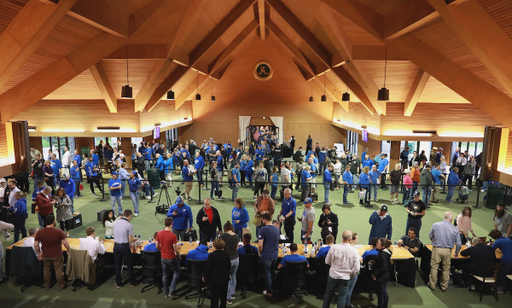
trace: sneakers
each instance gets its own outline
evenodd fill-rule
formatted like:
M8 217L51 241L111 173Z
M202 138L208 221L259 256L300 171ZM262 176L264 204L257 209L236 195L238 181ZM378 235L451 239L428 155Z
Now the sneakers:
M224 197L221 197L217 198L221 201L226 199Z
M227 305L232 305L232 299L227 299L226 302Z
M189 196L187 200L189 201L192 201L192 198L190 197Z
M171 292L169 296L170 296L172 300L178 299L181 297L175 292Z
M145 199L150 200L152 198L150 196L146 196Z
M133 217L138 217L140 215L137 213L132 214L135 216Z
M93 196L97 196L97 194L96 193L92 193Z
M255 200L258 198L255 196L251 197Z
M265 295L269 297L272 297L272 293L268 293L265 289L263 292L263 295Z
M394 205L395 203L395 201L393 200L391 200L391 204Z
M156 197L158 194L158 192L157 192L153 194L153 197Z
M399 204L400 202L399 203L398 199L396 199L394 200L395 204Z
M346 204L350 204L348 201L347 202L343 202L343 204L348 205Z

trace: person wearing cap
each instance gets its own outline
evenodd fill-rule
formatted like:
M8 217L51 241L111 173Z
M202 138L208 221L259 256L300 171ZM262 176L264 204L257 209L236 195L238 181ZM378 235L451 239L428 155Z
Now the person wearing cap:
M137 175L137 171L132 171L130 174L130 178L128 181L129 188L130 192L130 196L133 204L134 210L134 215L136 218L139 214L139 202L141 191L141 190L144 185L139 179Z
M123 162L120 167L118 173L119 180L121 181L121 197L123 198L127 197L125 195L125 191L128 180L130 177L129 173L126 169L127 164Z
M80 189L81 175L81 171L77 160L73 159L72 165L70 169L70 178L73 182L75 186L75 197L77 198L82 196L80 193Z
M65 189L66 196L67 195L70 199L71 203L70 207L71 213L74 213L74 198L75 194L76 186L74 182L67 174L63 174L62 178L60 181L59 185L60 187Z
M441 179L445 180L445 175L441 173L440 168L440 164L435 162L435 166L432 170L432 175L434 183L434 185L432 195L431 202L436 203L438 203L438 198L437 200L436 196L439 192L441 183Z
M110 193L110 201L111 207L113 212L115 212L115 205L117 201L118 207L118 216L121 216L123 211L122 204L122 183L120 179L118 178L119 174L115 171L113 172L112 173L112 179L110 179L108 185L109 185Z
M371 244L371 240L374 238L386 238L391 241L392 235L392 219L388 211L388 207L386 204L382 204L379 210L373 212L369 219L369 223L372 225L369 237L368 243Z
M329 200L330 186L333 185L333 179L331 173L332 173L334 169L334 165L333 163L329 163L323 173L324 196L324 203L328 205L330 205L331 204Z
M416 190L413 194L413 200L409 201L409 202L406 206L406 211L408 215L405 234L407 234L409 229L412 227L414 227L416 231L416 237L420 238L419 237L422 224L422 219L426 212L426 206L424 202L420 198L420 191Z
M423 193L423 200L427 208L431 205L429 201L430 201L431 192L433 181L433 177L431 171L431 167L429 163L425 164L424 168L421 172L420 177L420 183L422 187Z
M166 217L172 217L173 219L172 231L176 236L179 240L184 240L184 236L187 230L187 223L188 225L188 231L191 231L193 226L193 215L190 206L184 203L183 198L179 195L176 199L176 203L170 207Z
M301 223L301 239L304 244L310 242L312 234L314 230L314 223L316 219L316 214L312 206L312 202L313 202L311 198L307 198L303 201L304 209L302 217L298 217L298 219Z

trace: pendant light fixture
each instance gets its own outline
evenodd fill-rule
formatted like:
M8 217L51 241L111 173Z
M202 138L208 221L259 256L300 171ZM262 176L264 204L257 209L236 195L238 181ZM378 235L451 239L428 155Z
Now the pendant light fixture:
M347 89L345 93L343 93L342 97L342 101L347 102L351 101L350 100L350 93L348 92L349 88L347 83ZM347 71L348 73L350 61L347 61Z
M127 75L127 85L126 85L122 87L121 96L123 98L132 98L132 87L129 86L129 82L128 67L128 59L127 48L127 44L125 44L126 56Z
M197 72L197 79L196 77L197 85L197 93L195 97L196 100L199 101L201 100L201 96L198 92L198 70Z
M212 91L211 100L213 103L216 99L214 95L213 94L213 86L214 80L212 77L212 83L211 81L212 87Z
M324 72L324 93L321 97L321 102L326 102L327 100L326 101L325 88L325 84L326 72Z
M311 81L311 95L309 99L309 102L313 102L314 101L313 94L313 81Z
M387 68L387 50L388 46L386 44L385 61L385 70L384 83L384 87L378 90L378 100L381 101L389 101L389 91L386 87Z
M175 94L173 90L172 89L168 91L167 94L167 100L175 100Z

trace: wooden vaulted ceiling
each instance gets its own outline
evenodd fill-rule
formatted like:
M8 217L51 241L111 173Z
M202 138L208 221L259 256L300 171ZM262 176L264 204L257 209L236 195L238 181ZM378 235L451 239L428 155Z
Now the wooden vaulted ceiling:
M507 0L459 0L447 5L445 0L127 0L61 0L56 4L49 0L0 0L0 113L2 122L9 121L34 104L50 100L104 100L110 112L116 113L121 87L126 84L126 56L129 64L129 83L133 88L134 112L151 112L170 88L176 93L175 109L192 99L197 85L203 90L213 79L222 81L225 72L236 65L246 46L254 39L268 40L292 59L298 71L316 87L323 87L325 73L327 95L349 112L351 104L361 104L369 115L387 115L387 103L377 101L377 92L384 84L387 45L387 63L386 86L390 91L390 102L403 104L403 116L412 116L417 103L472 104L505 126L512 127L512 40L512 3ZM341 101L341 95L348 87L351 94L351 103ZM392 110L395 117L397 107L395 103Z

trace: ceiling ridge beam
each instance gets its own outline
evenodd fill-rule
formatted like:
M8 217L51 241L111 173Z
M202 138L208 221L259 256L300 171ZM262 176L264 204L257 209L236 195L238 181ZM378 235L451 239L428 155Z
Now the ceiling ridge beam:
M99 89L103 96L108 108L111 113L117 113L117 98L108 79L107 75L100 61L94 65L89 68Z
M404 108L404 116L411 116L425 87L428 81L430 74L420 68L415 78L408 94L405 101Z
M510 94L512 94L512 67L510 64L512 61L512 41L504 31L494 20L480 4L478 1L468 1L461 5L447 5L444 0L427 0L439 13L443 19L471 50L476 56Z
M193 67L211 48L225 33L257 0L243 0L237 4L222 20L194 49L189 55L190 61L190 67ZM179 70L182 71L181 77L177 75L176 70L163 81L155 90L151 95L145 106L146 111L150 111L155 106L166 92L185 75L188 70L188 67L187 70Z
M121 10L109 1L101 0L78 0L68 13L68 15L73 17L85 23L110 34L123 37L128 37L129 33L129 16L121 11Z
M21 10L9 24L5 30L0 35L0 55L2 55L2 61L0 61L0 89L5 86L18 70L53 30L75 3L77 0L60 1L59 4L50 3L44 4L36 0L30 0Z
M416 29L439 16L439 14L427 0L417 0L413 1L404 1L396 8L384 16L384 38L389 39L393 39L410 32Z
M267 2L266 4L266 0L258 0L257 5L258 3L258 14L260 33L260 38L263 40L267 39L266 38L266 22L269 18L269 7Z

